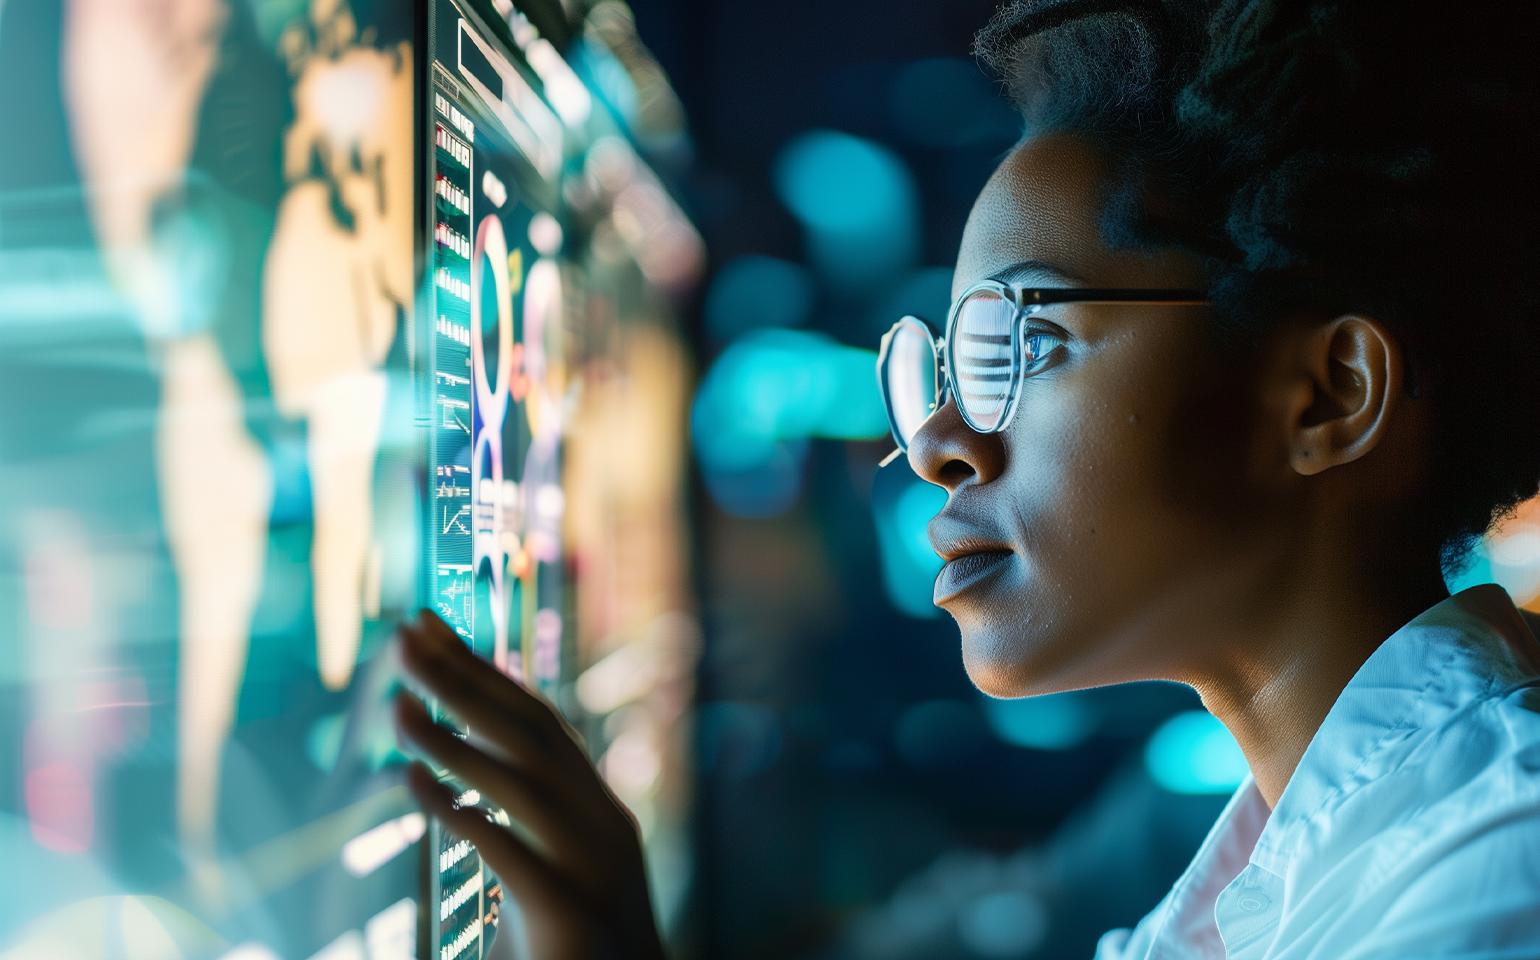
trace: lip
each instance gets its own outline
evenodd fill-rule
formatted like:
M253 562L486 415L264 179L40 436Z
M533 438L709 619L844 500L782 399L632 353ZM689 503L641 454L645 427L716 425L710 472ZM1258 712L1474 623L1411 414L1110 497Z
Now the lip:
M949 558L935 581L933 601L938 606L1001 572L1014 555L1012 551L1003 549L992 549L958 554Z
M934 583L933 602L941 607L964 592L976 589L1009 568L1015 557L1010 538L1000 536L992 520L996 518L979 510L985 506L964 491L953 491L946 505L930 522L927 532L933 548L945 562Z

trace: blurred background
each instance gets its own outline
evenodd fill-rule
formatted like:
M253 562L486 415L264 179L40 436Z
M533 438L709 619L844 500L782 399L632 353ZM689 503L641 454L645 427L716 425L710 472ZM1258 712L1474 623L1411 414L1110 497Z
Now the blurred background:
M937 559L924 528L945 498L891 453L873 369L878 338L902 314L944 320L955 253L972 199L1019 134L1018 119L968 53L994 5L984 0L634 0L6 0L0 4L0 956L367 960L479 957L506 903L475 855L410 809L383 709L396 675L387 638L400 617L432 605L481 653L561 706L644 832L660 922L677 956L720 959L1087 958L1104 930L1134 923L1163 896L1246 771L1237 747L1186 687L1149 683L1012 702L982 697L962 671L956 627L929 603ZM1531 606L1540 594L1540 512L1527 505L1486 542L1454 588L1492 579Z

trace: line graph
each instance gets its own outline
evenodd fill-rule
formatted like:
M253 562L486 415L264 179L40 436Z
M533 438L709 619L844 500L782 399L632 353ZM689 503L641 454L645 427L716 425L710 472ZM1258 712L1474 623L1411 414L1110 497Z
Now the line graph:
M443 509L443 520L441 533L446 535L452 532L469 536L470 530L465 521L470 515L471 511L469 505L461 505L453 516L449 515L449 505L445 505Z

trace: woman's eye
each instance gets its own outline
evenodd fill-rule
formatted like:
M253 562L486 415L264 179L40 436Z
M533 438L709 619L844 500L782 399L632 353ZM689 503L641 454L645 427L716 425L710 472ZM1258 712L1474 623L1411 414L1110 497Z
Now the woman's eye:
M1063 339L1048 333L1027 333L1024 339L1023 372L1029 374L1037 371L1058 348L1063 347Z

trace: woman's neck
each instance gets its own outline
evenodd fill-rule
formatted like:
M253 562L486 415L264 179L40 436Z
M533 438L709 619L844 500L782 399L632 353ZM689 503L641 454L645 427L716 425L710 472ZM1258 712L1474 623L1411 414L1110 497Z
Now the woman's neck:
M1185 679L1198 690L1206 707L1230 729L1245 753L1259 790L1270 807L1275 806L1314 736L1343 689L1381 643L1402 626L1449 595L1436 565L1409 565L1404 557L1381 557L1370 563L1352 563L1353 548L1342 543L1339 550L1315 551L1301 563L1288 565L1294 573L1261 589L1254 605L1243 603L1244 623L1234 623L1221 653L1199 675Z

